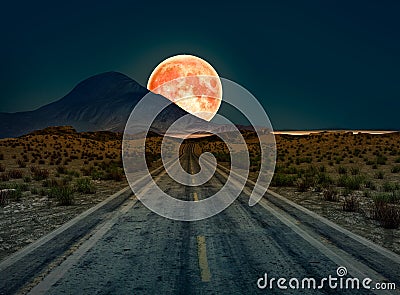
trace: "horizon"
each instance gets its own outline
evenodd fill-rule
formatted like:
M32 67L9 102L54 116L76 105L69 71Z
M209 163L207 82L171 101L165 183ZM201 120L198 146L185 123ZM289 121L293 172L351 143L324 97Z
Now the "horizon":
M359 130L364 131L384 131L395 132L400 131L400 127L398 128L392 128L388 126L385 128L375 127L355 128L351 128L344 126L337 126L325 127L316 126L318 127L302 128L277 128L273 127L274 132L286 132L291 133L295 132L312 131L320 132L329 131L357 131ZM13 114L20 113L33 112L55 102L59 101L69 94L80 84L91 78L101 75L109 73L116 73L121 74L129 78L148 91L150 91L144 86L140 83L128 75L117 71L106 71L108 72L99 73L88 77L80 81L62 96L46 104L38 106L37 108L28 110L12 112L0 112L0 114ZM248 122L239 112L235 110L230 106L226 104L222 104L219 110L218 109L218 114L228 117L236 117L237 121L236 125L249 126ZM275 125L272 120L272 125Z

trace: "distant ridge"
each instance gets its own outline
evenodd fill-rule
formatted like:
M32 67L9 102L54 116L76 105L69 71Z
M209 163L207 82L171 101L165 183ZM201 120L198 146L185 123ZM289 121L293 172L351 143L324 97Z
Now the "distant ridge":
M128 118L131 112L135 106L149 91L132 79L122 73L114 72L106 72L89 78L81 82L66 95L60 99L54 102L32 111L12 113L0 113L0 138L13 137L17 137L26 134L35 130L41 130L48 127L55 126L70 126L78 131L102 131L123 132ZM171 103L159 116L153 128L160 132L172 122L188 113L176 105ZM191 116L193 124L204 124L206 122L194 116ZM161 100L167 99L161 96L156 96Z

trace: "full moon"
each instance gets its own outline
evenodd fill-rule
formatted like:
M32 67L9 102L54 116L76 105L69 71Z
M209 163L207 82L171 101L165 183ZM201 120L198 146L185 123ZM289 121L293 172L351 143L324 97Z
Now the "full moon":
M209 121L215 116L220 106L222 98L222 85L218 75L214 68L206 61L198 57L190 55L178 55L169 58L160 63L153 71L150 76L148 81L147 88L153 92L162 95L170 100L186 111L202 119Z

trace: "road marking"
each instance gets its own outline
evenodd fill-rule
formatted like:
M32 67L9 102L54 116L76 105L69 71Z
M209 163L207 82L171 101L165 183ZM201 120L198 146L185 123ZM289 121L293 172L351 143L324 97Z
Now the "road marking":
M127 200L125 204L118 209L118 211L113 212L113 215L105 222L96 227L93 232L93 235L81 245L79 247L76 251L65 259L60 265L55 268L38 284L29 291L29 295L45 294L49 292L53 285L57 283L66 273L70 269L77 264L82 257L113 227L120 217L127 213L137 202L137 198L134 197Z
M199 201L198 196L196 192L193 193L193 198L195 202L198 202Z
M206 247L206 243L205 236L197 236L198 252L198 257L200 270L201 278L203 282L209 282L211 277L210 269L209 268L207 258Z

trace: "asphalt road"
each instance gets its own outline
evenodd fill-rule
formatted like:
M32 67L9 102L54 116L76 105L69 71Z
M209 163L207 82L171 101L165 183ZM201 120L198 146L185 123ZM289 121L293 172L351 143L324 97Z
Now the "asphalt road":
M348 276L359 275L360 282L366 275L379 282L396 282L399 287L399 265L389 261L387 257L373 252L369 253L370 249L342 237L333 229L320 227L318 221L308 216L304 217L301 212L285 210L285 205L270 196L252 208L248 206L248 195L244 191L236 201L221 213L205 220L192 222L173 221L155 214L134 198L130 198L124 205L93 231L92 236L58 267L53 269L46 278L32 290L30 294L283 294L372 294L372 290L343 290L331 289L326 281L322 289L278 289L275 280L273 288L259 289L256 282L267 273L269 278L287 278L286 287L290 278L297 278L300 282L304 278L315 278L318 286L319 280L330 275L338 278L336 271L339 266L344 266L350 271ZM200 200L209 196L218 191L225 183L224 173L216 173L213 178L201 187L183 186L171 180L167 174L161 173L157 179L158 185L166 191L183 200ZM183 155L181 161L186 170L195 173L199 168L197 160L190 147ZM349 242L349 248L342 244Z

